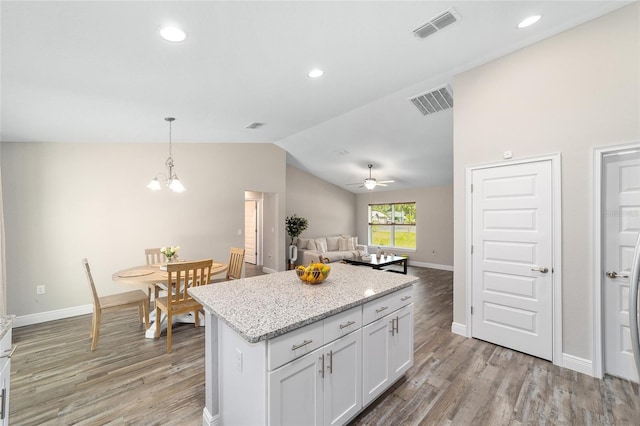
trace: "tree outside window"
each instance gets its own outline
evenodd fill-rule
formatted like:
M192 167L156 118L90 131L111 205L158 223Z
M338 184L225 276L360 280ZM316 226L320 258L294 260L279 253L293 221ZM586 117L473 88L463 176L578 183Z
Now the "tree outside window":
M383 247L407 249L416 249L416 207L415 202L408 202L406 203L378 204L370 204L368 209L369 213L369 245Z

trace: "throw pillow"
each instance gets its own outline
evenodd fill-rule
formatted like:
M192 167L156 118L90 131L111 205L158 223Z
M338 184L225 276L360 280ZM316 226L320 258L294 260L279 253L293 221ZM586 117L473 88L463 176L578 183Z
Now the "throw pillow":
M310 250L316 251L317 249L316 243L315 240L309 240L306 247L309 251Z
M325 238L319 238L315 240L316 246L317 247L316 250L322 253L326 252L327 250L327 243Z
M310 241L309 239L305 238L298 238L297 241L297 245L299 249L306 249L309 241Z
M342 251L350 251L355 250L354 238L341 238L339 242L340 247L339 250Z
M339 242L342 238L338 236L332 236L330 237L326 237L327 247L327 251L338 251L339 249Z
M349 239L345 238L340 238L339 243L339 251L345 251L350 250L346 247L348 247L348 243Z

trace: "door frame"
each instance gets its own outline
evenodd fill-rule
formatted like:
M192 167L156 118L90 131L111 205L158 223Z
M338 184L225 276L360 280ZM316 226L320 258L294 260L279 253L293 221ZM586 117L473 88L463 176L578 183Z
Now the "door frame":
M524 164L543 161L551 161L552 197L552 239L553 255L552 278L553 288L552 325L552 361L554 365L562 366L563 357L562 346L562 255L561 202L561 153L554 153L549 155L475 165L465 166L465 249L466 254L465 269L466 298L465 309L465 324L467 337L472 337L472 322L471 313L473 284L472 279L472 272L473 264L470 252L473 240L473 208L471 188L473 172L477 170L511 165Z
M602 329L604 324L603 309L602 304L604 300L603 291L604 280L602 266L602 198L601 190L603 174L602 163L605 154L618 151L635 150L640 149L640 141L636 141L619 145L614 145L594 148L593 153L593 207L593 286L593 349L592 376L598 378L604 378L604 346Z

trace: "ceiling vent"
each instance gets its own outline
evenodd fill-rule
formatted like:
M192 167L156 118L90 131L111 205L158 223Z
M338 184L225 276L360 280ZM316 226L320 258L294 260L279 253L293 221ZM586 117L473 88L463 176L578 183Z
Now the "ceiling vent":
M258 122L254 122L246 126L246 129L256 129L266 124L264 123Z
M433 18L428 22L417 29L413 30L415 36L423 39L429 36L458 21L459 20L459 16L452 7Z
M409 99L424 116L453 107L453 99L452 92L449 86L445 85Z

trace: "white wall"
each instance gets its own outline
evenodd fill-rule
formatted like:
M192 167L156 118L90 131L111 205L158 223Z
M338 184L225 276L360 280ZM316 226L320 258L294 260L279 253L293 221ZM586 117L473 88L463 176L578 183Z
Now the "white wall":
M368 236L368 205L372 203L385 203L416 202L416 251L406 251L394 249L394 253L400 254L405 253L409 255L409 263L421 266L435 267L443 269L452 269L453 265L453 189L451 185L402 190L380 191L375 190L369 193L357 195L357 228L360 241L366 245ZM376 248L371 245L369 252L374 253Z
M76 144L2 143L0 147L3 197L6 229L8 314L24 315L75 307L91 303L89 288L80 261L83 256L89 259L99 293L108 294L131 289L114 283L110 276L117 270L144 263L144 248L180 244L182 259L212 258L227 262L230 246L244 247L244 235L238 235L237 229L244 230L244 202L246 189L269 193L273 212L265 225L275 231L265 238L265 249L273 255L265 267L283 271L286 260L280 247L284 244L284 216L286 152L273 144L176 144L173 150L177 173L188 190L180 195L167 190L152 192L145 186L155 174L163 170L168 148L165 144ZM35 286L45 284L47 293L36 297Z
M454 322L464 324L466 320L465 303L466 256L465 237L465 166L500 161L504 150L512 150L515 159L561 152L562 168L563 352L587 360L592 359L592 297L594 278L592 274L592 151L594 147L623 143L640 139L640 55L638 2L624 8L455 77L454 142Z
M307 237L314 237L345 234L356 235L355 216L355 194L318 178L292 166L287 166L287 184L286 217L295 214L308 220L308 228L300 236ZM290 241L288 237L286 242L287 246ZM359 235L360 239L366 235Z

